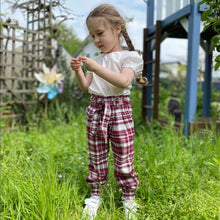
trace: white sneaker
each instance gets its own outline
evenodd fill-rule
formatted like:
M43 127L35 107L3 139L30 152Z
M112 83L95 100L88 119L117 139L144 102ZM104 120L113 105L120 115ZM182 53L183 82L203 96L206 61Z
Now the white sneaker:
M123 204L125 212L125 218L128 220L132 220L137 219L137 215L136 214L137 210L139 207L137 203L136 204L135 200L124 200Z
M91 220L95 218L97 214L97 212L101 204L101 200L99 196L93 196L89 198L84 200L85 204L85 207L83 213L85 215L90 219L91 219Z

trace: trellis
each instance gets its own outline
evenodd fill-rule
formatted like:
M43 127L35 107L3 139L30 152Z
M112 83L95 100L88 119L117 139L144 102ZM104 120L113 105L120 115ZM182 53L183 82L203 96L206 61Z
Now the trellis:
M51 21L52 1L48 1L44 0L44 2L38 1L30 1L23 3L21 8L27 11L27 28L20 27L19 25L10 21L3 22L1 19L0 36L0 98L1 118L4 118L4 114L10 114L10 118L22 118L24 123L26 120L26 112L35 104L39 101L38 96L36 93L37 82L33 74L41 71L41 69L43 62L48 66L53 65L54 59L52 53L52 38L50 33Z
M3 107L9 105L18 104L27 105L35 103L37 101L33 95L36 91L36 81L33 74L41 70L40 64L42 63L42 55L41 51L45 50L44 41L45 38L49 38L51 37L42 32L30 30L23 28L13 24L3 22L2 25L7 29L7 34L3 33L6 31L1 29L0 42L1 47L0 52L0 70L1 74L0 79L0 106ZM20 37L23 36L23 39Z

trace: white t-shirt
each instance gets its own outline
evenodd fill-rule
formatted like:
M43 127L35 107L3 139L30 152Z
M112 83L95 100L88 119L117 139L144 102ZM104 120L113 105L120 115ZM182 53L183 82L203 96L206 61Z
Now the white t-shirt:
M135 73L135 77L141 74L142 74L143 66L143 60L141 56L135 51L131 51L123 50L125 51L121 51L113 52L108 54L104 54L104 53L94 58L93 58L97 63L110 70L116 72L120 73L121 72L123 68L129 68L133 69ZM113 96L126 95L130 95L130 90L132 86L131 84L126 88L125 89L117 87L108 82L94 73L92 71L93 77L93 79L90 86L89 87L89 93L101 96Z

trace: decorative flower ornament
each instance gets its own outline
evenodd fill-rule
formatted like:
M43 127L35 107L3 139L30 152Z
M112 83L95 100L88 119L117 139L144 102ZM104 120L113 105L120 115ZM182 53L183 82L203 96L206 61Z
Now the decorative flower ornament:
M43 73L36 73L34 74L37 79L40 83L39 87L37 88L37 92L40 93L47 93L48 100L49 99L53 99L58 93L62 93L63 91L63 82L64 78L63 74L59 73L56 73L57 65L56 67L56 63L51 70L44 64L43 65Z

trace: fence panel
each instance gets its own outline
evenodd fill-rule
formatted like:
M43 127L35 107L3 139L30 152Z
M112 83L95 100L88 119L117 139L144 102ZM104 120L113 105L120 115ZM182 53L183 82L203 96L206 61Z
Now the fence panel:
M35 79L34 74L42 70L42 63L46 60L51 60L51 57L47 56L46 50L51 49L53 47L45 46L45 41L51 41L51 37L42 32L31 30L26 29L15 24L1 22L0 35L0 107L2 112L7 108L12 110L13 114L19 113L15 111L15 105L24 110L27 110L27 108L37 102L36 88L38 84L37 80Z

